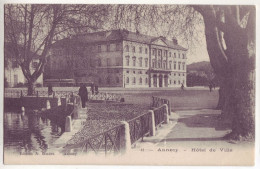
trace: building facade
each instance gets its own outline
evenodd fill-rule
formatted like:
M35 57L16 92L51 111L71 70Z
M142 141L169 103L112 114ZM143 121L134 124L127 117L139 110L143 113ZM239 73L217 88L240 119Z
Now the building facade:
M186 68L187 50L179 45L178 44L176 39L168 40L164 37L154 37L124 30L112 30L110 31L106 31L86 34L64 39L55 43L52 48L47 59L48 63L46 68L45 75L46 79L74 79L76 83L89 83L93 82L99 86L106 87L179 87L183 84L186 87Z

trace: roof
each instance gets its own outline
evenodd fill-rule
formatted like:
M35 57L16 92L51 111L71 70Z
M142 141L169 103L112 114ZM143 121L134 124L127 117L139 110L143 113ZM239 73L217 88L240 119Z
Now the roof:
M121 40L125 40L137 42L141 43L150 44L154 41L158 39L159 39L163 40L168 47L171 48L179 50L187 50L187 49L177 44L176 44L172 41L168 40L164 37L156 37L133 32L123 29L116 29L118 30L113 30L96 32L92 33L80 34L76 35L71 38L66 38L56 42L53 46L63 46L69 43L75 44L84 43L97 43L113 41Z

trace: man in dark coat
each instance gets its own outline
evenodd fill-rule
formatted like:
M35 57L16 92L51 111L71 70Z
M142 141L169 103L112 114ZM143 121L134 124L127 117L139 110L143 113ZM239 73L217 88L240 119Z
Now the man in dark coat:
M88 92L85 84L82 84L80 88L79 89L79 96L81 97L82 107L83 108L85 108L86 102L87 100L88 102Z

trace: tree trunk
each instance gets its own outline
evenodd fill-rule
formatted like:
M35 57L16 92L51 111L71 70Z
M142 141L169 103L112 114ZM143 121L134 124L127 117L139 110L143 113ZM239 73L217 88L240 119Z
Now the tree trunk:
M255 101L254 78L251 77L252 73L254 76L254 71L250 70L249 67L245 66L245 68L241 67L237 69L234 80L234 88L235 92L233 96L234 96L234 110L232 114L233 118L232 123L232 133L230 134L231 138L238 139L240 139L240 137L245 137L254 138L254 130L255 124L254 120L255 118L254 107Z
M34 81L28 81L28 87L27 85L28 91L27 95L29 96L32 96L35 92L35 84L36 80Z

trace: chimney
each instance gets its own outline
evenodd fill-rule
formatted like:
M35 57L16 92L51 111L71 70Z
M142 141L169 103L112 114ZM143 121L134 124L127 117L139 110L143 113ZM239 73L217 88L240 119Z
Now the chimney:
M174 45L178 45L178 41L176 37L173 37L172 40L174 44Z

